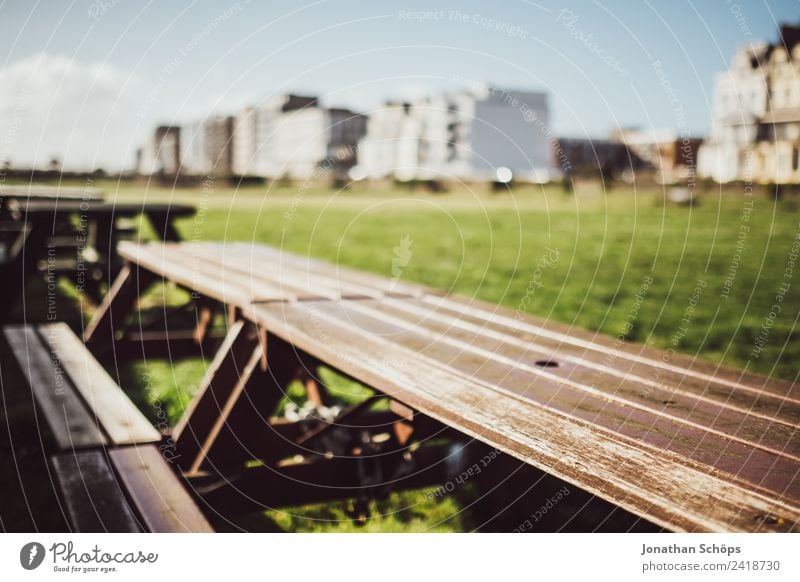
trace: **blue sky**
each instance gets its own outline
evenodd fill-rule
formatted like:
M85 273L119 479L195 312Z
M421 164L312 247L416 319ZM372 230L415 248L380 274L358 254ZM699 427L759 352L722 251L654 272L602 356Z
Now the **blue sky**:
M350 106L367 112L385 99L418 97L473 80L508 88L546 90L550 96L551 125L557 136L604 136L617 127L669 128L701 135L708 131L714 72L724 70L737 45L760 40L775 41L778 23L800 21L800 4L796 1L611 1L569 0L558 2L516 0L494 3L461 0L381 2L330 0L261 3L254 1L141 2L132 0L61 1L0 1L0 154L16 163L39 163L56 156L72 167L113 169L131 164L135 150L157 123L181 122L214 113L229 113L272 94L290 91L320 94L327 104Z

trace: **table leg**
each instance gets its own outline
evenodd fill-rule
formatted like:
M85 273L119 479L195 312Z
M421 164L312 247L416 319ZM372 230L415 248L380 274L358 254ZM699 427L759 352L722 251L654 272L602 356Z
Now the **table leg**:
M155 279L155 275L134 265L126 265L122 269L107 293L84 332L84 341L97 349L108 349L124 330L126 322L136 305L140 296Z
M161 214L147 213L148 219L156 232L162 241L171 242L176 242L181 240L178 232L173 223L173 219L168 212L165 214Z
M240 320L233 324L209 368L199 390L173 432L179 464L188 475L196 474L204 463L209 452L242 393L257 373L263 350L254 324Z

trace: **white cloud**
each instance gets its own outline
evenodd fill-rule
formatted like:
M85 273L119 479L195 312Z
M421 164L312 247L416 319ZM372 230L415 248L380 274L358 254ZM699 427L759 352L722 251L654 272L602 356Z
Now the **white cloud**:
M0 158L9 160L16 167L44 167L54 158L61 160L65 169L89 170L101 167L108 170L115 170L130 166L133 162L133 153L144 132L135 113L136 107L131 96L136 93L137 83L109 64L80 62L68 57L41 53L15 62L0 70Z

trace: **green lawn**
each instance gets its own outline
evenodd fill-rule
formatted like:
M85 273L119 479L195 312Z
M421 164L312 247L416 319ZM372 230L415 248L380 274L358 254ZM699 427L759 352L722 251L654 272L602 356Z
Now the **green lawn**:
M181 234L188 240L256 241L391 277L394 248L410 238L410 257L401 279L449 290L583 328L644 343L793 380L800 355L800 338L795 330L800 306L800 272L787 271L795 237L800 233L798 204L792 199L777 202L757 192L752 198L735 188L705 192L692 208L666 204L663 190L652 188L634 193L630 187L619 187L605 195L595 183L580 184L575 194L565 194L559 186L516 188L513 193L490 194L486 189L461 188L439 195L409 190L360 186L341 192L303 185L233 189L212 184L204 189L176 189L102 184L118 200L189 202L200 207L197 215L180 223ZM366 531L442 531L472 529L467 494L442 498L411 491L374 504ZM174 423L199 383L205 364L199 359L172 364L162 361L135 364L122 371L121 381L152 417L162 412ZM350 531L357 528L349 518L346 503L278 511L221 527L319 531ZM759 336L764 349L754 356L752 351ZM145 371L150 377L151 391L141 382ZM774 303L781 309L769 319Z

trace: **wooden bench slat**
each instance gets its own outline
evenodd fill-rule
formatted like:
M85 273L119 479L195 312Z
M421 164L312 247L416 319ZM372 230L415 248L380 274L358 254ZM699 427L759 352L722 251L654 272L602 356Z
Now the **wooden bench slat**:
M798 464L798 438L792 429L774 432L771 449L762 445L759 437L749 440L736 435L737 422L748 423L742 414L725 423L726 435L704 426L726 418L718 408L705 411L698 408L685 410L686 419L671 409L668 414L652 403L630 396L620 397L621 388L605 393L580 380L591 381L592 373L581 375L578 367L563 367L554 372L536 368L523 353L480 352L476 336L457 339L457 333L446 336L426 333L426 322L391 321L384 317L379 302L322 302L317 304L297 306L319 320L323 314L351 330L354 342L359 342L365 348L375 334L412 351L454 373L481 381L489 388L516 395L566 415L664 450L669 450L735 476L780 497L786 495L800 501L800 482L796 479Z
M71 525L75 532L95 533L104 532L141 532L140 526L117 482L104 453L100 449L63 454L52 457L51 462L59 484Z
M54 360L54 354L34 327L21 325L4 326L3 331L42 412L60 450L68 450L78 447L93 447L105 445L107 441L95 418L78 395L60 362Z
M212 528L178 478L161 455L156 447L152 445L119 448L108 451L112 462L121 480L143 519L150 532L211 532Z
M643 448L639 442L621 435L613 437L588 422L572 420L528 400L503 398L468 375L454 373L385 338L371 336L368 342L354 340L353 330L327 321L318 312L310 317L307 305L254 305L250 315L278 336L363 382L379 389L432 417L618 504L627 509L672 529L737 531L772 530L792 531L800 520L800 507L754 492L746 483L721 478L717 473L674 453ZM325 333L326 341L319 341L319 333Z
M48 324L41 328L41 335L47 346L59 359L63 368L72 380L74 385L99 421L112 443L117 445L156 442L162 438L160 434L91 354L65 323Z

